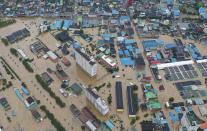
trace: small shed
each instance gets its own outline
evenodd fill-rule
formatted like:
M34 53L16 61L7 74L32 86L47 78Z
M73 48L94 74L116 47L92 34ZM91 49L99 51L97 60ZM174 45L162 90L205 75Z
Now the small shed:
M76 83L74 83L70 88L72 89L73 93L76 93L74 94L78 95L82 92L82 88Z
M198 108L200 112L201 116L207 116L207 111L205 107L203 106L199 106Z

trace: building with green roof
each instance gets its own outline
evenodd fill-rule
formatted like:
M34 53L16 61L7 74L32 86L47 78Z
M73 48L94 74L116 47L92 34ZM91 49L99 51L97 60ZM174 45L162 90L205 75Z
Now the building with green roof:
M152 92L150 91L151 92L146 92L145 95L147 99L152 99L157 98L157 93Z
M74 83L70 88L72 89L73 93L77 95L81 94L83 90L82 89L77 83Z

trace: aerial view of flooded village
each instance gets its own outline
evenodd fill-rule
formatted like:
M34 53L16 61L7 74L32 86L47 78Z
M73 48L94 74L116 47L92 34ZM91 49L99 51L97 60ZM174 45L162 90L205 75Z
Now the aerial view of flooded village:
M0 0L0 131L207 131L207 0Z

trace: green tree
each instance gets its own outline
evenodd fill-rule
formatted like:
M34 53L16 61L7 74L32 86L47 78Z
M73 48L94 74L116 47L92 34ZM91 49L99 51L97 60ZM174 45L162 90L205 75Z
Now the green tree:
M174 100L173 96L172 98L171 96L169 99L169 102L173 102Z
M112 102L112 97L110 93L107 99L108 103L111 104Z
M18 57L18 53L16 49L14 48L10 48L10 50L11 54L12 54L17 57Z

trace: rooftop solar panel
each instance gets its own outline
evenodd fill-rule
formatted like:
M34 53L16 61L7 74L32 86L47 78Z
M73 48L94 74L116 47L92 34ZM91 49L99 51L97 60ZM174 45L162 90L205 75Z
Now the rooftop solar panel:
M180 80L183 79L184 79L181 73L177 73L177 75Z
M164 68L164 70L166 73L170 73L169 69L168 68Z
M192 73L189 71L187 73L191 79L192 78L194 77Z
M202 63L197 63L198 68L202 69L204 67L200 64Z
M184 67L183 66L179 66L180 71L185 71Z
M188 65L183 65L183 66L186 71L190 69L189 68Z
M192 73L194 76L198 76L197 72L194 70L193 69Z
M182 72L183 75L185 79L189 79L189 77L187 73L186 72Z
M190 70L194 70L194 69L193 65L188 65L188 66Z
M175 71L176 72L180 72L179 68L175 66L176 67L173 67Z
M207 64L206 63L202 63L203 67L206 68L207 68Z
M175 72L173 68L174 67L169 67L170 72L173 73Z
M174 79L174 80L178 80L178 78L176 74L174 72L172 75Z

